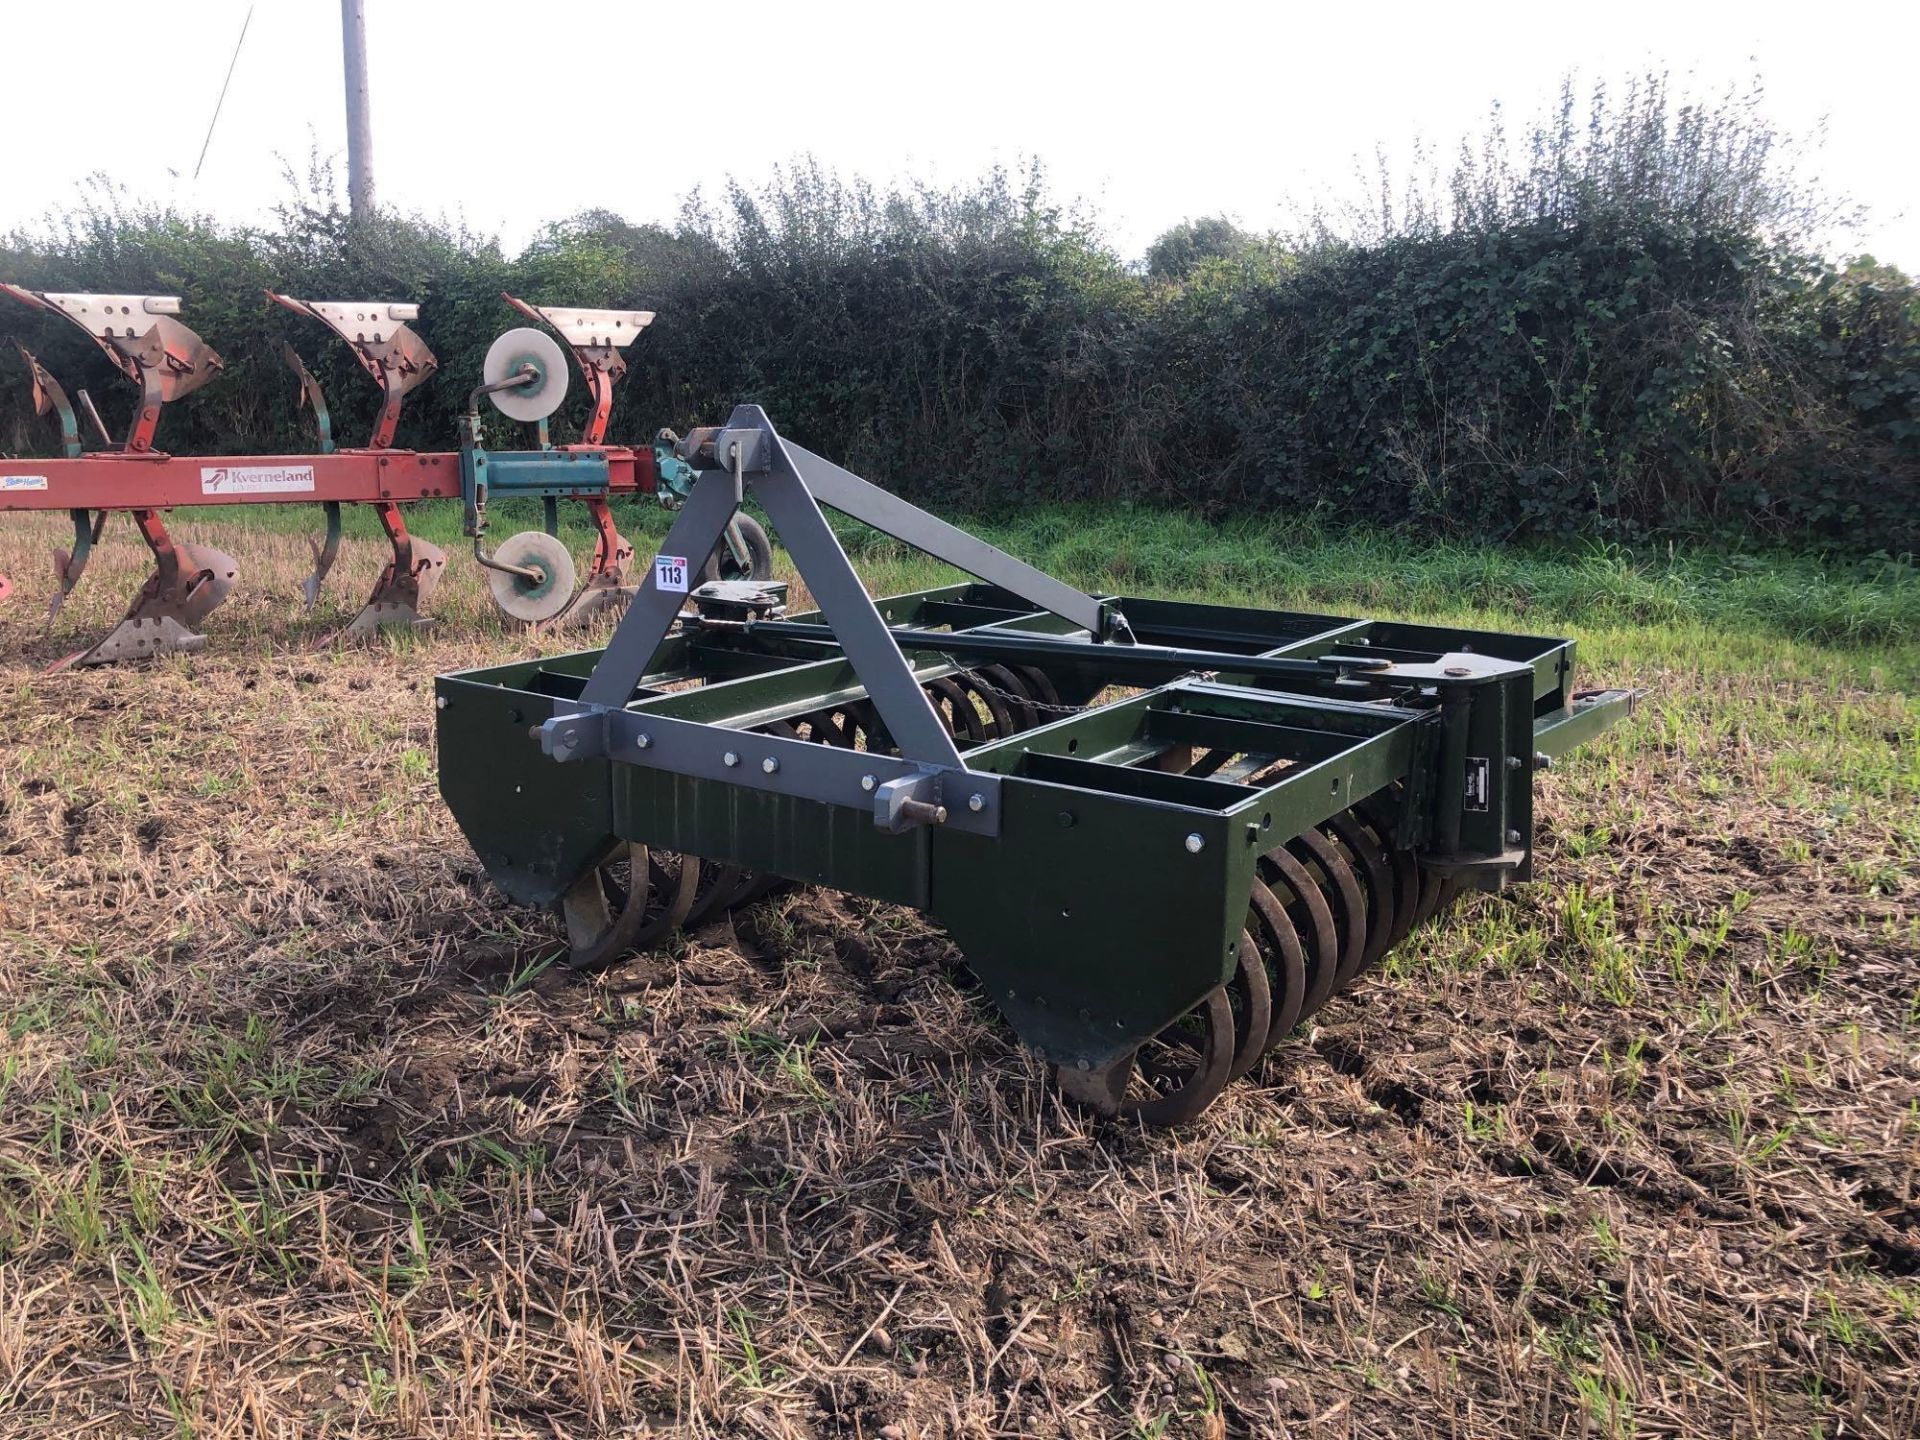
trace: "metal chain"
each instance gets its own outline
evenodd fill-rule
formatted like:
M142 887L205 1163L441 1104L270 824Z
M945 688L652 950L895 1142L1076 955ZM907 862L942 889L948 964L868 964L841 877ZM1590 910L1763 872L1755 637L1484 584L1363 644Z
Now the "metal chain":
M977 671L961 669L956 673L978 688L999 698L1025 706L1037 711L1066 715L1082 713L1092 707L1060 704L1050 704L1035 697L1010 692L987 681Z

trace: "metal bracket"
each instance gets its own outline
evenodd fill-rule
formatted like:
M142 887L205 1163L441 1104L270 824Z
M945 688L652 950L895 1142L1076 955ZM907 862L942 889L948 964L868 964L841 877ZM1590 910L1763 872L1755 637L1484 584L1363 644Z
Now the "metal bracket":
M404 397L436 371L438 362L426 344L405 322L418 318L418 305L375 301L304 301L267 290L270 301L325 324L351 347L361 366L382 386L383 404L366 449L386 449L392 446Z
M923 765L910 760L646 712L590 707L562 711L534 729L545 754L560 762L605 759L774 794L851 807L871 807L877 827L894 834L934 823L975 834L998 835L1000 828L1001 777L958 768Z
M32 396L36 414L43 417L51 413L57 414L60 428L63 453L67 458L79 458L83 453L75 412L62 386L30 351L16 339L15 347L29 368L32 381Z
M655 319L654 312L533 306L503 291L503 300L526 317L547 324L569 345L592 397L594 406L580 437L582 445L603 444L611 410L613 390L628 368L621 352Z
M175 318L181 306L178 297L158 296L39 293L0 282L0 292L34 308L62 316L87 333L122 373L141 387L141 396L123 448L127 453L150 454L162 406L199 388L225 368L220 356L188 327Z
M874 796L873 810L876 827L896 835L925 825L947 825L954 815L941 800L943 774L954 772L934 772L913 776L900 777L877 786ZM985 787L975 787L973 794L985 810ZM997 823L983 833L998 834Z

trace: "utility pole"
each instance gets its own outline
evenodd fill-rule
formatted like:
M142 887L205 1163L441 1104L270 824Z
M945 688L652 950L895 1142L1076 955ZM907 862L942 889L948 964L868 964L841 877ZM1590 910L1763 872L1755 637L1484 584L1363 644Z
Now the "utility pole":
M355 220L372 217L375 205L372 159L372 137L366 48L364 0L341 0L344 72L346 97L350 211Z

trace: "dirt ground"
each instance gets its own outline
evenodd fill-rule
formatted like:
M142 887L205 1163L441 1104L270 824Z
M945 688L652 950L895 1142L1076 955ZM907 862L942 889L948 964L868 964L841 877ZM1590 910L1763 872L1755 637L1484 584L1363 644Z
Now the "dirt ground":
M453 571L435 639L335 650L289 600L303 554L292 536L228 537L258 579L212 619L207 652L143 667L41 676L66 644L40 638L44 529L0 534L20 589L0 624L0 1434L81 1436L1867 1436L1920 1434L1920 795L1916 706L1863 662L1783 643L1761 663L1647 633L1597 637L1593 682L1649 688L1632 724L1544 779L1538 883L1469 903L1424 931L1184 1132L1155 1134L1075 1114L964 980L954 947L907 910L802 890L592 978L557 968L558 925L494 895L435 793L431 675L531 650L480 616L477 582ZM123 539L60 625L64 642L108 619L139 567ZM363 555L329 601L333 623L375 562Z

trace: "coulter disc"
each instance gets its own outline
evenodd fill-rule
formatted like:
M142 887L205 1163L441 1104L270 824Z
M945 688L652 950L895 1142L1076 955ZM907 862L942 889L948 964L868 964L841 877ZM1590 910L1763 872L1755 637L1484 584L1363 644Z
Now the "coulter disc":
M501 413L511 419L531 423L552 414L564 399L568 383L567 363L557 343L543 331L522 326L500 335L491 345L483 362L483 381L490 385L531 371L533 379L519 387L491 392L488 397Z
M511 618L532 624L551 619L563 611L572 598L576 574L571 556L559 540L541 531L526 531L510 537L495 552L494 559L500 563L538 571L538 579L496 569L487 570L488 585L497 607Z

